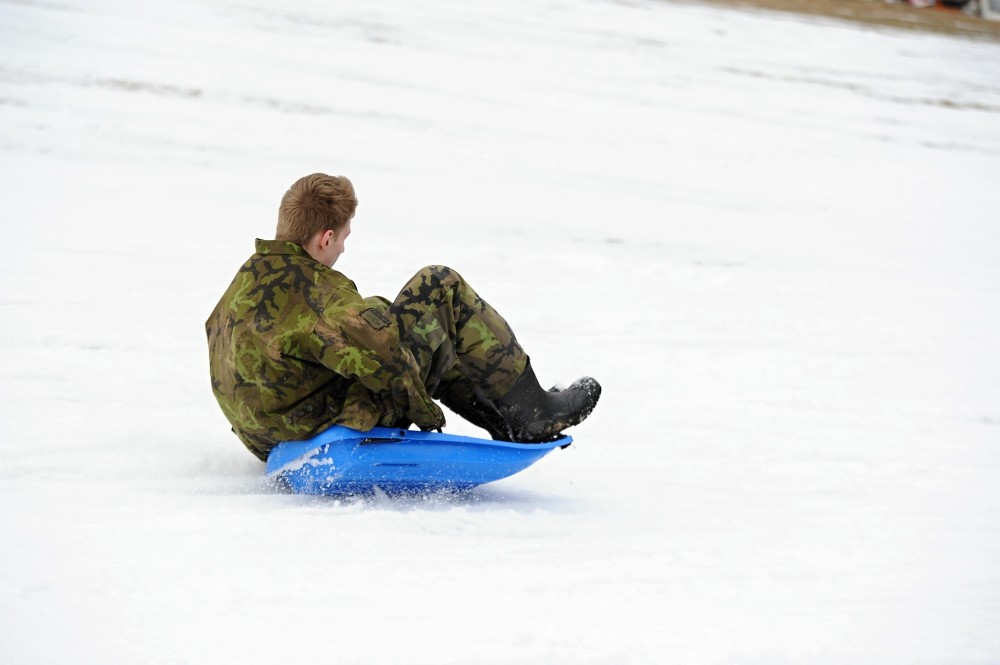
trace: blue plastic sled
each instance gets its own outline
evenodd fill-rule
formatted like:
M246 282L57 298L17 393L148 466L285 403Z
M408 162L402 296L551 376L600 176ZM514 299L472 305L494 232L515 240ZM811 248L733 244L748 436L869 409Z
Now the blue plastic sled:
M267 477L284 481L292 491L299 493L330 495L372 493L376 487L388 493L408 493L444 490L463 490L507 477L525 469L556 448L568 446L573 440L567 435L551 442L532 444L515 443L440 433L377 427L367 433L336 425L309 440L280 443L270 451L267 462Z

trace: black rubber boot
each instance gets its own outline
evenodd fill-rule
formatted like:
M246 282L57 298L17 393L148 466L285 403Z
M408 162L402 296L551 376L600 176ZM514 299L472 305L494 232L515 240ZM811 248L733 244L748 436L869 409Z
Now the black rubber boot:
M601 393L601 386L595 379L588 377L581 378L565 389L545 391L541 387L529 363L509 392L494 402L498 412L509 427L514 442L535 443L550 441L559 437L564 429L578 424L588 417L596 405Z
M461 417L475 425L484 429L489 433L493 440L512 441L513 434L508 424L500 415L495 407L486 399L479 395L471 383L461 382L455 382L446 387L439 396L442 403Z

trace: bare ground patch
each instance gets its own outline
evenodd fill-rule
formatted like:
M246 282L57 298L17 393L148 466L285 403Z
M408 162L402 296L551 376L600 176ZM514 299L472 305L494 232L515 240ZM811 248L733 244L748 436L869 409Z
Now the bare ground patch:
M904 2L890 3L885 0L678 0L691 4L705 4L753 9L758 9L834 18L867 25L961 36L1000 42L1000 22L969 15L956 8L939 4L934 7L919 9Z

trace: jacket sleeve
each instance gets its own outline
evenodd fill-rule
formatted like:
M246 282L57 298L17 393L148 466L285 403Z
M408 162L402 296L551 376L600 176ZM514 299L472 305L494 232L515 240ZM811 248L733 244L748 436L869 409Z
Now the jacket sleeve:
M371 392L381 396L388 396L400 415L424 429L442 428L445 421L443 411L433 401L424 386L419 367L412 354L400 344L398 328L384 315L385 308L347 289L339 289L326 306L313 331L311 344L320 363L343 377L356 380Z

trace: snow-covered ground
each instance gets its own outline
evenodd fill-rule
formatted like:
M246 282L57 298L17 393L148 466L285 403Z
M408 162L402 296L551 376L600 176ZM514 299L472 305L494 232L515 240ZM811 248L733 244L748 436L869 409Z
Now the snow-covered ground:
M1000 44L866 29L834 22L643 0L553 2L186 0L1 1L0 6L0 191L5 247L0 276L0 664L121 663L554 664L724 663L1000 663ZM587 372L604 384L603 400L569 449L555 452L523 473L461 497L335 501L280 493L262 481L263 468L232 436L210 393L203 322L257 237L272 237L278 199L293 179L316 170L349 175L362 201L347 252L338 265L366 292L393 296L406 278L428 262L453 265L510 320L545 383L565 383ZM478 433L452 417L451 432Z

